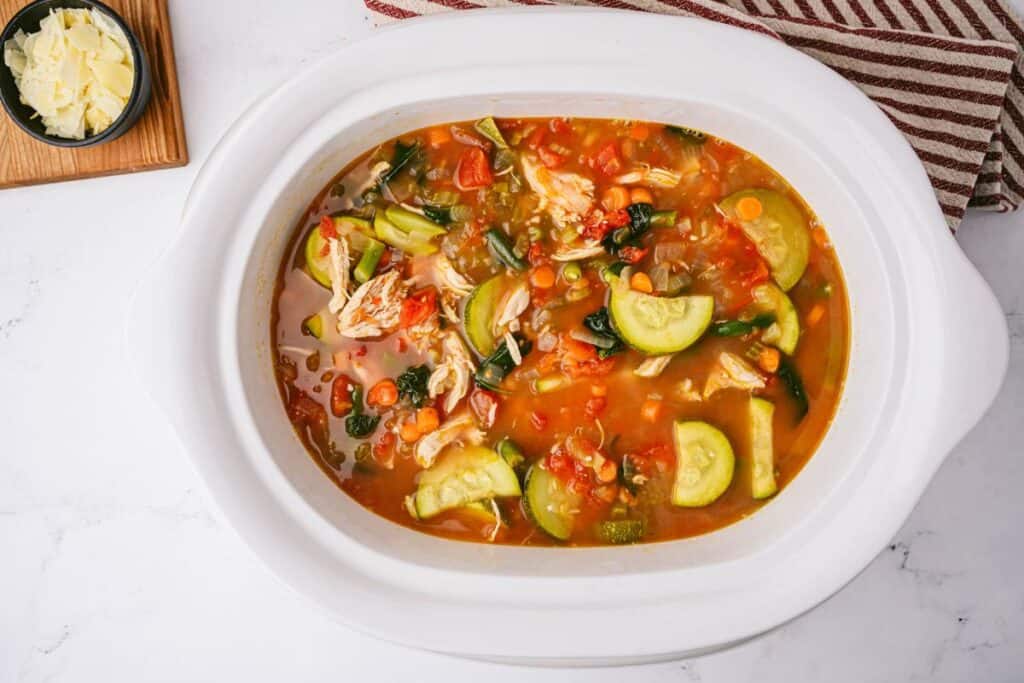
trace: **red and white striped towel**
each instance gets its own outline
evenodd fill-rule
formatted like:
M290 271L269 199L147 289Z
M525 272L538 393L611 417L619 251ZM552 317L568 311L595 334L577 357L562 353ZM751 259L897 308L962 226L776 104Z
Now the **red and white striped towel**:
M916 150L928 173L940 205L952 229L958 227L968 206L997 211L1015 210L1024 199L1024 58L1019 47L1024 43L1024 25L998 0L363 0L378 24L455 9L564 4L600 6L707 18L773 36L821 61L859 87L883 110Z

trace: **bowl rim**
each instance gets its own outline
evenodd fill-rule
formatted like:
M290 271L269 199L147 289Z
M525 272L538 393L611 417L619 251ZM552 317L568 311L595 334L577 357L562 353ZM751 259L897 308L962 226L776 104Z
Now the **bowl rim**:
M846 528L854 542L836 550L835 567L821 567L819 580L791 591L784 604L761 604L761 609L733 610L737 623L715 623L702 638L662 634L659 642L614 644L592 642L550 643L539 633L525 634L518 642L491 641L466 629L472 609L446 595L428 595L382 581L355 565L322 556L322 527L314 516L292 519L263 518L258 525L258 503L276 499L260 473L232 470L252 481L245 501L238 494L239 482L225 479L227 464L209 456L208 438L244 450L215 423L218 417L232 418L221 408L216 415L198 415L185 398L195 387L153 366L151 343L168 345L152 335L152 330L194 330L197 323L216 326L223 338L215 357L179 358L174 367L186 369L193 360L220 375L210 382L216 392L228 390L217 384L231 375L231 332L218 317L219 304L186 312L171 282L158 278L138 293L128 328L137 369L187 445L216 506L255 554L285 581L342 620L372 635L423 648L481 657L552 662L592 661L610 653L615 661L637 656L654 658L721 645L758 634L800 614L831 595L866 566L906 516L946 452L926 453L932 439L919 439L920 450L882 478L872 470L874 493L887 494L868 510L885 522L869 530ZM228 132L198 176L184 213L185 231L159 268L165 273L183 265L188 244L224 210L216 190L229 181L221 178L231 166L256 161L274 168L275 159L263 159L261 150L243 149L246 141L258 140L264 124L272 123L276 109L349 58L398 43L436 45L439 31L493 30L495 22L521 21L524 29L536 10L516 9L431 17L408 22L352 44L304 70L254 106ZM943 291L952 275L973 272L953 245L924 170L904 138L864 95L832 73L827 89L869 126L873 144L888 151L878 170L909 196L898 216L907 233L890 235L902 243L895 255L908 261L899 265ZM657 17L588 8L584 9L544 9L547 29L564 28L569 18L599 36L611 23L637 22L635 28L673 37L672 30L699 32L766 54L801 75L825 73L824 67L770 39L694 18ZM421 631L381 616L380 605L431 610L447 624L460 624L446 633L431 628ZM348 583L344 605L310 575L320 572L345 572ZM584 626L594 613L586 611L564 615L534 610L533 617L577 619ZM867 483L862 482L840 512L846 514L855 501L863 504ZM674 600L652 610L663 618L686 603ZM926 301L922 315L937 317L939 301ZM805 550L798 550L805 576L813 576ZM934 416L922 416L921 429L938 429ZM450 642L455 629L466 636L467 643ZM300 526L307 537L281 537ZM376 607L366 612L358 603L369 599ZM941 338L933 344L936 355L945 351ZM930 405L937 399L926 390L922 400ZM971 294L992 297L984 286ZM960 268L956 272L942 273L940 265ZM239 292L221 291L221 298L237 297ZM160 310L164 320L154 319L151 310ZM568 42L582 43L587 37L579 35ZM210 283L205 281L203 294L207 299ZM876 228L889 234L888 224Z
M11 120L23 131L35 139L55 147L66 148L81 148L99 145L117 138L127 130L121 127L134 114L134 110L143 96L143 85L146 56L138 37L121 15L100 0L73 0L101 11L119 26L124 33L132 52L134 64L132 89L125 106L120 115L101 133L78 140L67 139L40 133L25 122L23 113L17 110L18 106L31 107L20 102L10 102L7 96L0 89L0 102ZM30 12L38 10L40 6L48 4L59 5L68 0L34 0L22 8L8 21L0 35L0 49L19 29L26 30L20 25ZM0 78L9 79L13 82L13 74L6 65L0 64L3 73Z

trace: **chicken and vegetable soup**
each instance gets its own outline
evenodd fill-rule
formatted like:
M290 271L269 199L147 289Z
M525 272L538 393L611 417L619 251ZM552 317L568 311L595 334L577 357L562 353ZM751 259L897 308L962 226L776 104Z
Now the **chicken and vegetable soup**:
M530 545L598 545L668 540L709 532L753 513L796 476L824 436L839 402L848 354L848 306L840 267L826 232L788 183L753 154L698 130L646 122L579 119L485 119L417 130L381 145L345 168L313 202L286 252L273 302L274 366L287 414L310 454L343 491L371 511L416 530L455 539Z

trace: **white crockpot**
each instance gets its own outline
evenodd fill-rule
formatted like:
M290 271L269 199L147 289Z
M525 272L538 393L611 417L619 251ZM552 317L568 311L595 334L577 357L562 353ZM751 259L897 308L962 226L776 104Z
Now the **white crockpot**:
M467 656L535 663L622 663L691 654L728 645L773 628L821 602L862 570L898 529L947 453L978 419L994 397L1006 368L1008 345L1004 318L991 293L949 235L923 169L904 139L868 99L828 69L766 37L699 20L600 10L460 12L388 27L304 70L253 107L233 127L207 161L188 200L181 236L137 295L127 335L140 373L175 427L226 520L272 570L304 596L360 630L412 646ZM491 546L449 541L414 532L369 513L333 486L308 457L285 416L272 373L269 320L275 275L289 235L315 193L351 159L382 140L428 124L488 115L626 118L678 123L707 130L758 154L792 183L828 227L845 273L852 310L852 345L847 385L834 423L815 456L793 482L755 516L698 538L630 547L568 549Z

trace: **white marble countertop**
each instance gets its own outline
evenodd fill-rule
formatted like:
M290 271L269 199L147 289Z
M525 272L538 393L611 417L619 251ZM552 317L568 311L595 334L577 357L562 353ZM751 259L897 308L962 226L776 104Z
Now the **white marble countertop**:
M261 93L312 59L371 29L358 0L211 2L172 0L171 7L192 164L182 169L0 192L0 577L0 681L414 680L421 681L520 681L525 670L441 657L376 641L339 625L279 583L210 515L195 474L164 419L138 387L122 353L123 320L133 287L173 237L186 190L224 129ZM697 659L623 670L529 672L536 680L641 681L1018 681L1024 679L1024 419L1024 214L969 216L958 240L1000 297L1013 336L1010 372L1001 394L981 424L953 452L902 530L864 573L828 602L773 633L732 650Z

